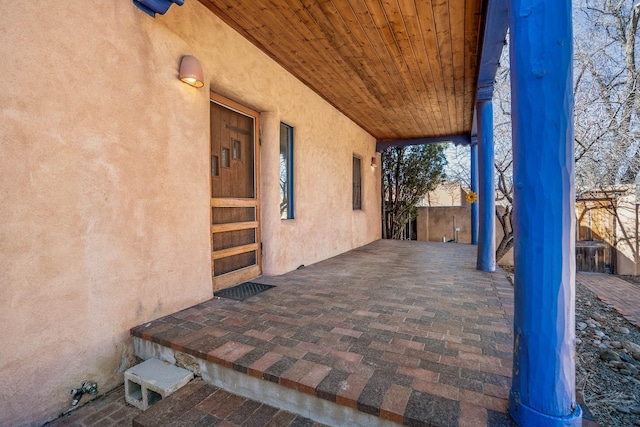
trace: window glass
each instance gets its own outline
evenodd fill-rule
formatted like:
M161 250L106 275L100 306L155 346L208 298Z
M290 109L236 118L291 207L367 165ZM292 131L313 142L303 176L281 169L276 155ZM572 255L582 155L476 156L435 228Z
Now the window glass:
M229 168L230 166L230 152L229 148L222 148L221 155L222 153L222 167Z
M280 127L280 169L280 209L281 219L294 219L293 164L293 128L281 122Z
M233 159L235 160L239 160L241 156L241 142L238 140L232 140L233 144Z
M219 176L218 165L218 156L211 156L211 175L214 176Z
M361 184L361 159L354 155L353 158L353 182L352 193L353 209L358 210L362 208L362 204L361 195L362 191Z

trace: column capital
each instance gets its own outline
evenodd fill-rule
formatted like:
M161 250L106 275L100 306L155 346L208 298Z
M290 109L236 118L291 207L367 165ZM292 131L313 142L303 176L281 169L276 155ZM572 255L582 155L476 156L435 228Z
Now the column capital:
M477 102L487 101L491 101L493 96L494 86L493 81L488 83L479 83L477 91Z

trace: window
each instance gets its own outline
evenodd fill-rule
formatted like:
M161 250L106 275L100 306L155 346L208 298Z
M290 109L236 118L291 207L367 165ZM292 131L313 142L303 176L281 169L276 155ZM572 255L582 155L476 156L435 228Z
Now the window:
M362 209L362 189L361 166L361 159L354 155L353 158L353 176L352 199L352 206L353 210L358 210Z
M215 177L215 176L219 176L218 156L211 156L211 175Z
M280 207L281 219L294 219L294 196L293 173L293 128L281 122L280 127Z
M230 149L228 148L222 148L221 155L222 153L222 167L227 168L231 167L230 166Z
M241 156L241 141L237 140L232 140L233 146L233 159L235 160L239 160Z

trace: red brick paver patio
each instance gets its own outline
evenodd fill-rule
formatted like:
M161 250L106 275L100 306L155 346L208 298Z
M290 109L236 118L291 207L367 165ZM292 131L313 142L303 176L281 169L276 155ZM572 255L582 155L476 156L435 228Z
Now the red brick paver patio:
M579 272L576 276L576 280L596 294L599 299L612 306L630 322L640 328L640 287L634 285L624 280L608 274Z
M512 326L513 294L511 286L502 273L483 273L475 269L476 247L471 245L416 242L378 241L364 247L279 277L263 277L256 281L277 286L242 302L228 299L214 299L133 329L133 335L239 372L395 422L411 425L453 426L512 425L506 412L512 365Z
M122 426L147 427L183 426L188 427L229 427L245 425L255 427L327 427L303 417L229 393L216 387L209 385L198 379L190 383L144 412L126 403L122 386L94 400L72 412L45 425L47 427L118 427Z
M124 386L121 386L81 406L69 413L54 420L49 423L45 424L45 427L84 427L95 426L106 427L131 426L133 419L142 412L134 407L127 404L124 397Z
M506 412L511 366L512 289L501 272L491 274L475 271L475 247L467 245L381 241L283 276L256 280L278 286L243 302L215 299L133 329L136 335L249 375L391 420L410 425L459 426L512 426L512 422ZM198 380L143 413L125 403L122 387L49 424L53 426L107 426L130 425L143 426L181 425L188 426L323 426L305 417L236 395ZM636 287L609 275L578 273L577 279L609 303L631 313L640 306L640 293Z

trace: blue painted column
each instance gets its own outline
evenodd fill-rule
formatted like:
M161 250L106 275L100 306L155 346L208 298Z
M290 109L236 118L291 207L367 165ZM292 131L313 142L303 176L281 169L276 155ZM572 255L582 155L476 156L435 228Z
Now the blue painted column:
M478 157L477 136L473 135L471 136L470 151L470 175L471 191L477 194L478 192ZM478 244L478 202L476 202L471 204L471 244L476 245Z
M580 426L582 421L581 411L575 400L575 268L574 215L575 203L573 125L571 0L510 0L510 43L513 133L515 302L514 313L514 364L509 406L511 415L519 426Z
M495 200L494 167L493 126L493 109L492 105L493 85L479 87L476 107L478 124L478 167L479 173L478 196L478 211L479 215L478 230L477 270L491 272L495 271Z

